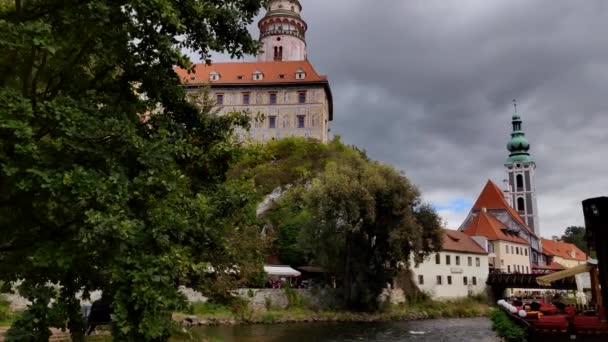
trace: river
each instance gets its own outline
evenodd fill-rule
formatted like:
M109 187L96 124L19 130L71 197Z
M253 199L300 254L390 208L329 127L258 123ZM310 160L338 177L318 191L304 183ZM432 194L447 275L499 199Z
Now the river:
M471 319L453 319L375 323L314 323L292 324L261 325L221 326L200 328L199 332L214 342L336 342L360 342L364 341L379 342L394 342L405 341L428 342L450 341L457 342L498 342L499 340L491 328L491 322L485 318L475 318Z

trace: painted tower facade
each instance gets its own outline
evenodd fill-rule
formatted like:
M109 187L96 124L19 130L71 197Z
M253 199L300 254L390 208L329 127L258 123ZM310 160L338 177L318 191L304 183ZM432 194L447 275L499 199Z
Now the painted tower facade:
M307 59L306 45L306 41L305 37L307 29L307 24L301 17L302 6L298 0L269 0L267 7L267 14L259 21L258 25L260 32L260 40L262 47L258 55L258 62L281 61L303 61Z
M538 215L535 175L536 165L534 160L530 153L530 145L523 130L521 117L516 111L512 118L512 127L511 139L507 146L507 148L510 153L505 165L508 176L508 180L510 199L510 203L513 207L537 236L540 236L540 229Z

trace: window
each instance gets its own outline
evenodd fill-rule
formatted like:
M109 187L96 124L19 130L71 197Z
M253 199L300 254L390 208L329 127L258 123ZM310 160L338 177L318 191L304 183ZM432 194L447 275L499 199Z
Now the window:
M436 264L439 265L441 264L441 257L439 253L437 253L435 257L436 261Z
M460 256L457 256L455 257L456 261L455 259L456 265L458 265L459 267L460 263Z
M442 276L437 276L437 285L442 285Z
M520 174L516 176L516 182L517 190L520 191L524 188L524 184L523 175Z
M503 261L505 260L501 260L501 266L505 267L504 266L505 262Z
M516 247L516 253L517 255L521 255L520 252L520 248L518 247Z
M511 273L511 265L508 265L507 268L507 272L510 273Z
M222 94L217 94L216 97L216 101L217 105L223 105L224 101L224 95Z
M528 249L526 248L525 250L524 248L525 256L528 256Z
M529 268L529 266L526 266L526 273L530 274L528 273L530 273Z
M273 93L275 92L269 94L269 98L270 104L274 105L277 104L277 93Z
M451 265L451 257L450 255L446 255L446 265Z
M468 280L467 276L464 276L463 279L463 283L464 285L468 285Z
M510 252L510 246L508 245L505 246L506 250L506 254L509 254Z
M523 197L521 197L517 199L517 210L521 212L525 211L525 201Z
M477 284L477 278L476 277L472 277L472 284L476 286Z
M472 257L468 257L468 265L469 267L473 266L472 261Z
M481 267L481 261L479 257L477 257L476 260L476 265L477 267Z
M298 124L298 128L305 128L305 116L303 115L299 115L297 116Z
M424 277L423 275L419 275L418 278L418 283L421 285L425 284L424 283Z
M452 285L452 276L448 276L447 279L447 281L448 285Z
M263 75L262 72L258 71L257 71L255 72L254 72L253 76L254 80L261 80L263 79Z
M306 103L307 98L307 94L306 91L302 91L298 92L298 103L302 104Z
M246 92L248 93L244 93L242 94L243 96L243 104L245 105L249 105L250 103L250 93Z
M276 116L269 116L269 128L276 128Z
M283 59L283 47L281 46L275 46L274 49L274 60L277 61L282 61Z

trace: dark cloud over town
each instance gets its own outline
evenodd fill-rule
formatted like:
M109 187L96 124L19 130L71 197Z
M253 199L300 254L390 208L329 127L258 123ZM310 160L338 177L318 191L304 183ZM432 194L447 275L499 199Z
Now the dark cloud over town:
M506 174L503 165L508 155L506 148L511 127L512 99L516 98L537 165L537 188L541 229L544 236L559 234L568 226L583 224L581 201L588 197L608 194L608 0L526 0L302 0L304 18L310 27L307 36L309 58L318 72L329 75L335 103L332 130L346 141L364 148L371 157L404 170L412 181L418 185L427 199L440 208L450 228L457 228L466 214L462 204L474 201L487 179L500 183Z

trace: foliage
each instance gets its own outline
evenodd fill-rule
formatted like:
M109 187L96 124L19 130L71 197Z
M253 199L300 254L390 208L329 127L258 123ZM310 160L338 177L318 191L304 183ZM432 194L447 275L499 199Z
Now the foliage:
M259 266L262 256L257 247L258 228L254 213L252 182L224 179L230 163L240 156L240 149L231 139L235 127L247 125L245 116L234 114L218 118L188 102L173 66L190 69L192 63L180 50L189 49L208 59L210 50L223 51L236 56L257 51L257 45L246 29L261 6L262 0L141 1L137 0L29 1L3 1L0 7L0 184L0 279L12 283L22 280L17 290L33 303L10 330L8 340L47 340L50 326L70 330L74 341L82 341L83 321L75 292L101 289L112 302L116 319L113 335L119 341L166 341L172 328L171 313L185 304L176 287L180 284L196 286L201 292L220 296Z
M0 297L0 326L5 322L9 321L11 317L10 304L1 294Z
M527 342L527 334L524 328L521 327L514 323L503 310L496 309L492 311L491 315L491 319L493 323L493 328L502 339L507 342Z
M273 142L265 146L253 146L229 174L236 179L253 179L258 190L264 195L280 187L288 191L275 203L272 211L266 214L266 218L274 229L270 236L275 239L273 247L284 263L295 264L313 263L320 265L340 281L344 292L344 301L349 307L357 309L377 309L377 297L401 268L403 262L407 263L412 256L418 260L441 246L441 220L430 206L421 202L419 192L406 177L390 167L370 160L358 149L346 146L337 138L326 145L314 141L292 138Z
M318 263L341 280L344 293L344 302L348 307L358 309L376 309L380 292L394 279L401 268L400 264L409 261L412 256L419 258L441 247L441 220L431 207L420 202L419 192L405 177L390 167L366 160L357 151L349 151L337 162L330 162L320 176L313 180L311 188L303 195L307 208L311 213L311 229L303 231L303 242Z
M566 229L564 234L561 238L562 241L573 244L587 254L589 254L589 250L585 234L587 233L585 227L571 226Z

